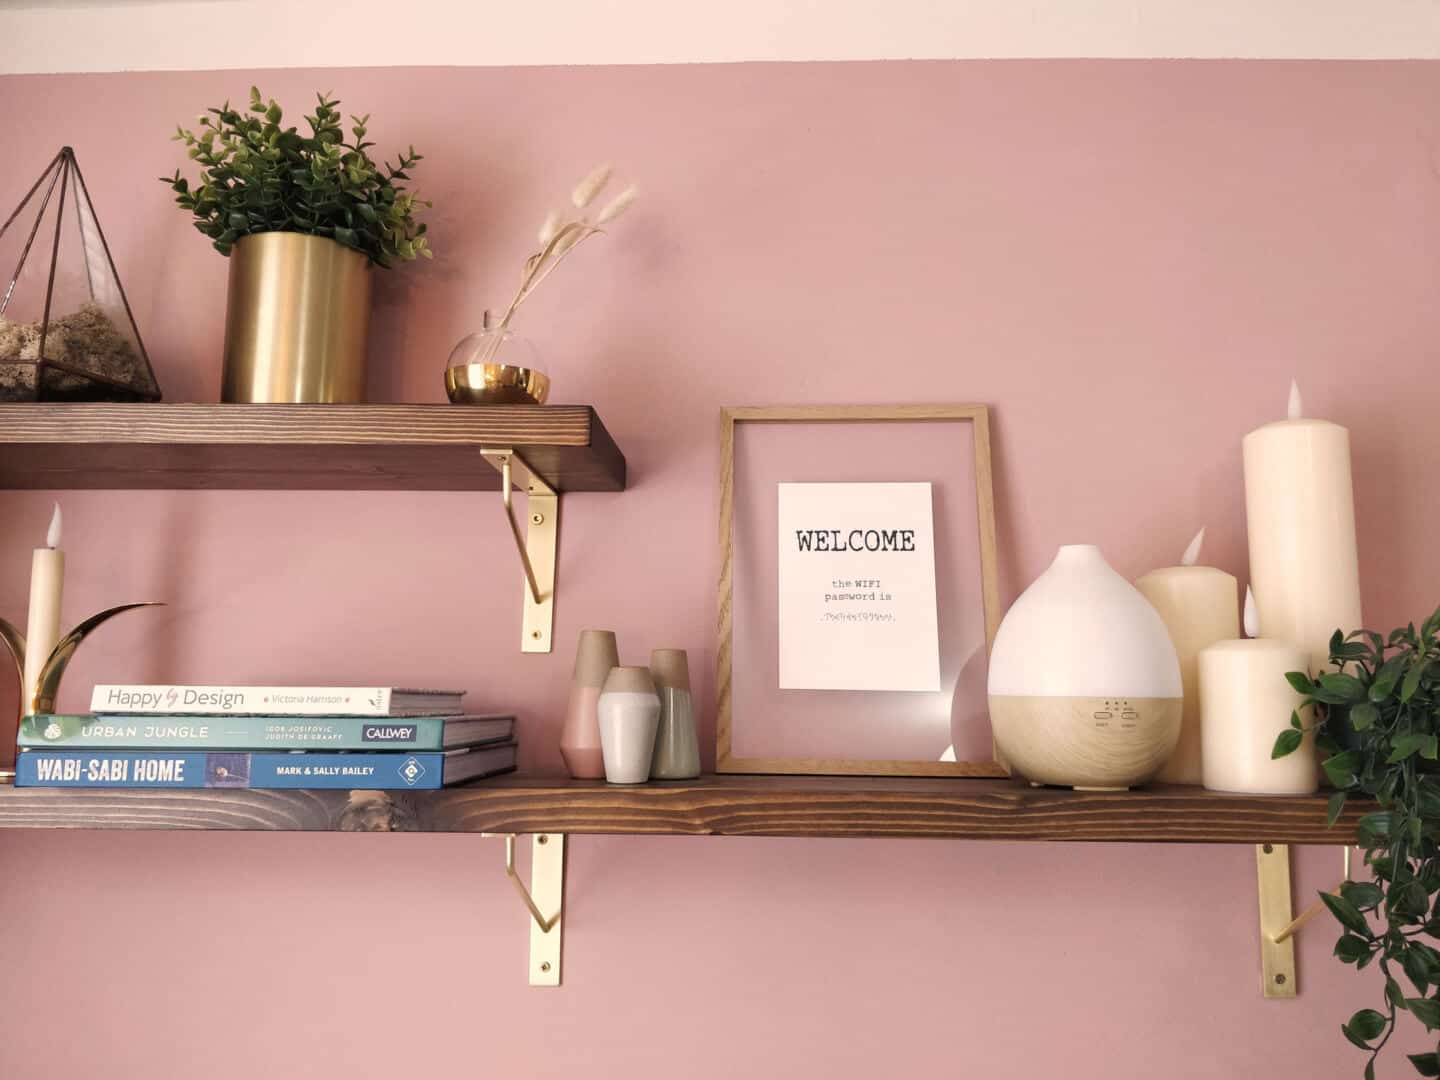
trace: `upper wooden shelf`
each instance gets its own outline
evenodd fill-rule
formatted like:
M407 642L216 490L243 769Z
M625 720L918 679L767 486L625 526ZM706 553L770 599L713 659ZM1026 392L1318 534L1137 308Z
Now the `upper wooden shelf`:
M440 404L318 405L120 404L0 403L0 489L295 489L318 490L494 490L501 484L498 472L479 458L479 447L514 449L553 487L562 492L624 490L626 461L591 406L461 406Z
M921 838L1070 841L1337 844L1352 836L1361 808L1351 808L1332 831L1325 826L1326 795L1280 796L1225 795L1179 786L1113 793L1034 789L1004 780L705 776L695 781L617 787L598 782L520 775L438 792L356 793L329 791L89 790L0 787L0 828L183 829L314 831L391 831Z

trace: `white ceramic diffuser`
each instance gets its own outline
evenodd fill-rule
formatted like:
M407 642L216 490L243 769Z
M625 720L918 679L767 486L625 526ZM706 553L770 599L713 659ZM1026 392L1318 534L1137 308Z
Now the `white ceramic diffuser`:
M1005 763L1032 783L1091 789L1122 789L1151 780L1174 750L1181 730L1183 697L1180 664L1163 620L1143 595L1111 567L1094 545L1062 546L1050 567L1015 601L996 634L990 661L988 687L991 722L996 746Z

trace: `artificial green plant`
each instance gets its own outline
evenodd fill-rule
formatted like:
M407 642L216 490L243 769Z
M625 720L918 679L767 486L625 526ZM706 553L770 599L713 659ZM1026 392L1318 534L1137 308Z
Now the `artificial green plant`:
M200 178L193 184L177 170L173 177L160 178L174 190L177 204L194 215L197 229L212 240L215 249L228 256L237 240L256 232L287 231L327 237L367 255L372 262L385 268L431 254L424 224L415 219L416 208L430 206L396 182L410 180L408 171L423 158L411 147L392 164L377 164L366 152L375 144L365 141L369 116L350 117L352 142L346 142L338 101L320 93L314 113L306 117L309 133L282 126L282 107L252 87L248 107L242 112L226 104L200 115L196 131L179 126L174 138L187 145L189 157L201 165Z
M1372 631L1336 632L1330 642L1331 669L1315 677L1296 671L1286 677L1313 710L1308 724L1299 709L1275 743L1274 758L1294 752L1313 729L1326 774L1336 790L1328 805L1329 824L1335 825L1349 796L1363 796L1379 804L1357 820L1357 840L1374 880L1349 882L1321 898L1344 929L1333 951L1342 962L1362 969L1375 963L1384 979L1383 1008L1358 1010L1341 1028L1346 1038L1368 1054L1363 1076L1373 1080L1376 1058L1395 1031L1401 1015L1409 1013L1432 1034L1440 1028L1440 951L1429 942L1440 936L1440 718L1440 613L1439 609L1417 630L1413 623L1384 637ZM1440 1057L1433 1051L1408 1056L1420 1076L1440 1076Z

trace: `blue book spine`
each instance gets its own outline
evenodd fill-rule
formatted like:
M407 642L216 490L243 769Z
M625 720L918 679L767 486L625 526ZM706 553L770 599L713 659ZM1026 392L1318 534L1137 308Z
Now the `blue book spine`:
M23 750L17 757L15 786L117 788L211 788L391 790L436 789L442 787L445 757L443 753L291 753Z
M16 741L23 747L70 748L240 750L442 750L445 717L387 718L244 716L180 716L152 715L110 716L42 714L23 718Z

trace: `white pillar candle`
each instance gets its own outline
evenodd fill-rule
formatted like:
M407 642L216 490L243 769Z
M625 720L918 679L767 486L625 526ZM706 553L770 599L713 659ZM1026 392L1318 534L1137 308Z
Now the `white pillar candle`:
M1264 613L1264 635L1301 645L1309 655L1309 669L1315 673L1328 666L1328 643L1336 628L1348 633L1362 626L1349 436L1346 428L1324 420L1303 418L1298 388L1292 383L1288 419L1264 425L1244 437L1243 449L1251 581L1260 610Z
M30 714L40 674L60 636L60 614L64 569L64 554L60 547L61 535L61 512L56 504L47 535L46 546L33 551L21 707L23 713Z
M1204 535L1202 528L1182 557L1181 565L1154 570L1137 580L1136 586L1162 616L1179 659L1184 697L1181 733L1176 749L1156 777L1159 781L1184 784L1202 784L1202 739L1197 662L1199 651L1218 641L1236 638L1239 633L1238 583L1234 577L1218 568L1196 565Z
M1299 749L1284 758L1271 759L1274 743L1304 699L1286 681L1286 672L1304 670L1308 653L1297 645L1272 638L1254 637L1217 642L1200 651L1198 658L1204 787L1216 791L1274 794L1305 793L1317 791L1318 777L1313 732L1307 733ZM1257 633L1254 595L1247 591L1245 626L1247 635ZM1310 725L1309 710L1300 712L1302 724Z

